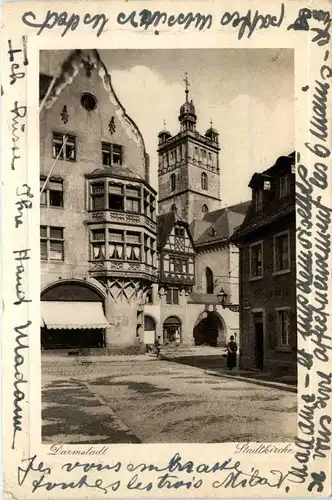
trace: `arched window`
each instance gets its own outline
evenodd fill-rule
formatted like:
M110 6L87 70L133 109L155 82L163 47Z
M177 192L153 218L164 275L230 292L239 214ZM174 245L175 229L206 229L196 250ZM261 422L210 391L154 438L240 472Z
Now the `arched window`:
M204 190L208 190L208 180L207 175L204 171L201 175L201 188Z
M203 214L204 214L208 213L209 209L208 211L208 206L205 204L204 204L201 209Z
M173 172L173 174L171 174L171 191L174 191L176 188L176 176Z
M213 271L212 273L212 271L208 266L206 269L206 293L211 294L215 293L214 292Z

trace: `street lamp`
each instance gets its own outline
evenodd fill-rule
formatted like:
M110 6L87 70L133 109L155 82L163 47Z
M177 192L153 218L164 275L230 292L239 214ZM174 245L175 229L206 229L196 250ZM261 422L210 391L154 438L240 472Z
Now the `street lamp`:
M227 303L228 294L221 288L220 292L217 295L218 302L222 305L223 309L227 308L234 312L239 312L239 305Z

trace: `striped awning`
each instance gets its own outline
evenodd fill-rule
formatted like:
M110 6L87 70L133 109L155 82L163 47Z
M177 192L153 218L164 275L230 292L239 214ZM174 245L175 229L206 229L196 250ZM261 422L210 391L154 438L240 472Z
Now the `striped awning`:
M105 318L101 302L80 302L58 301L41 301L41 325L45 326L49 329L97 329L109 327L110 325Z

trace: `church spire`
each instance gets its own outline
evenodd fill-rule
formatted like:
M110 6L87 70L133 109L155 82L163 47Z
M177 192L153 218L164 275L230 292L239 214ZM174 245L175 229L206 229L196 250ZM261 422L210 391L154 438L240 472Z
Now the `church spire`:
M186 103L190 102L189 101L188 95L189 93L189 88L190 84L188 80L188 74L186 71L184 80L185 84L185 95Z
M189 74L185 73L184 84L185 82L185 103L181 106L180 111L179 119L181 126L181 131L189 130L193 131L195 130L197 118L195 112L195 107L192 100L189 101L189 88L190 84L188 80L188 75Z

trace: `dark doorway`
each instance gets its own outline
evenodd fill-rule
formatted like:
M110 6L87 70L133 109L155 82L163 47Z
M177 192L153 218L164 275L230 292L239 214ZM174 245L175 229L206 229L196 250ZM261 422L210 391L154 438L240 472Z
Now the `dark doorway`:
M255 365L258 370L263 370L264 366L264 330L263 317L263 313L256 313L252 316L254 316L254 323L255 345Z
M193 333L195 345L208 345L212 347L217 347L221 340L222 336L220 334L223 330L223 326L219 318L216 313L212 312L207 312L205 317L195 326Z

